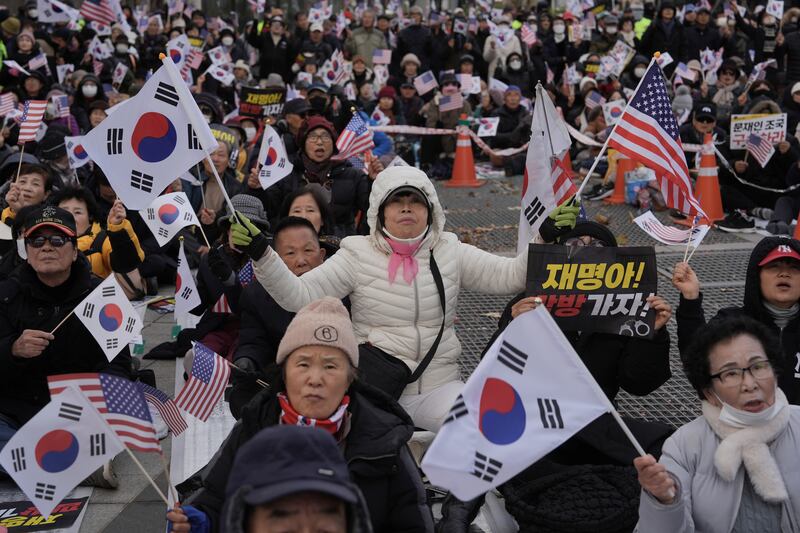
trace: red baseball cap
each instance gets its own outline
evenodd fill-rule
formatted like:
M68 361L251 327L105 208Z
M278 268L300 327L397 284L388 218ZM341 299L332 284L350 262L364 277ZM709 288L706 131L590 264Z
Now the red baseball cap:
M778 245L763 259L759 262L758 266L760 267L777 260L782 259L792 259L800 261L800 254L788 245Z

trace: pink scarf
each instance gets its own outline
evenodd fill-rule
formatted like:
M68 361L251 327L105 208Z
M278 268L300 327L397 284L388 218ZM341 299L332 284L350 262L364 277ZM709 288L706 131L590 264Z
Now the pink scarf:
M400 265L403 265L403 279L410 285L413 281L418 273L419 269L418 262L414 255L422 242L422 238L413 242L399 242L386 236L386 240L392 249L393 252L390 257L388 267L388 277L390 284L394 282Z

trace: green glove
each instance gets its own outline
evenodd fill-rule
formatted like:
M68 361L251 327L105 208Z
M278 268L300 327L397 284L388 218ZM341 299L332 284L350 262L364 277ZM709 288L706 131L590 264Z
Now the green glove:
M254 260L260 260L268 248L268 240L264 235L249 219L239 212L236 212L236 217L230 217L231 227L231 240L236 247L246 253Z
M542 223L539 229L540 235L545 242L555 242L559 237L575 227L580 210L580 202L575 202L571 198L559 206L554 209Z

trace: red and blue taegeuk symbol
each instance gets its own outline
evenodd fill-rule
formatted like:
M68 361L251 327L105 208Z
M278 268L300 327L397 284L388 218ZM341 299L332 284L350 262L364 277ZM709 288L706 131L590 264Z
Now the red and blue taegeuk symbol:
M266 166L270 166L276 163L278 156L277 151L272 147L270 147L267 152L266 158L264 164Z
M620 105L612 105L614 106L610 106L609 113L612 118L619 118L622 114L624 110L624 106Z
M174 63L179 63L183 57L178 49L169 49L169 54Z
M158 163L168 158L173 152L177 144L177 133L175 127L167 117L157 112L146 112L138 120L131 136L131 145L136 155L144 161L151 163Z
M526 424L526 413L519 393L509 384L502 380L494 378L488 378L484 384L480 401L479 428L482 434L491 442L498 445L510 444L518 440L524 432Z
M182 280L179 272L176 275L176 279L175 286L176 284L175 292L177 293L180 289L182 285Z
M102 307L98 316L99 321L102 327L107 331L112 332L116 330L121 326L123 317L122 311L118 305L110 303Z
M76 437L69 431L59 429L48 432L40 438L35 447L35 457L38 464L41 469L49 473L58 473L67 469L73 465L77 458L79 453L79 443Z
M82 160L86 159L88 156L88 154L82 145L78 144L79 145L76 145L73 151L74 154L77 159Z
M159 218L163 223L168 225L174 222L178 217L180 213L178 208L175 205L167 203L158 208L158 214Z

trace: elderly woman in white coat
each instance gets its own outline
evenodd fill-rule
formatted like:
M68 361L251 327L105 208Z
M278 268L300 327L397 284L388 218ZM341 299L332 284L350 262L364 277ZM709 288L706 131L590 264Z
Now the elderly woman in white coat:
M687 377L702 399L702 416L680 428L665 442L659 463L650 455L634 460L642 487L638 531L650 533L796 532L800 529L800 406L789 405L784 394L777 386L774 369L780 367L781 351L775 338L765 326L747 317L734 317L711 323L701 330L686 353L685 366Z

